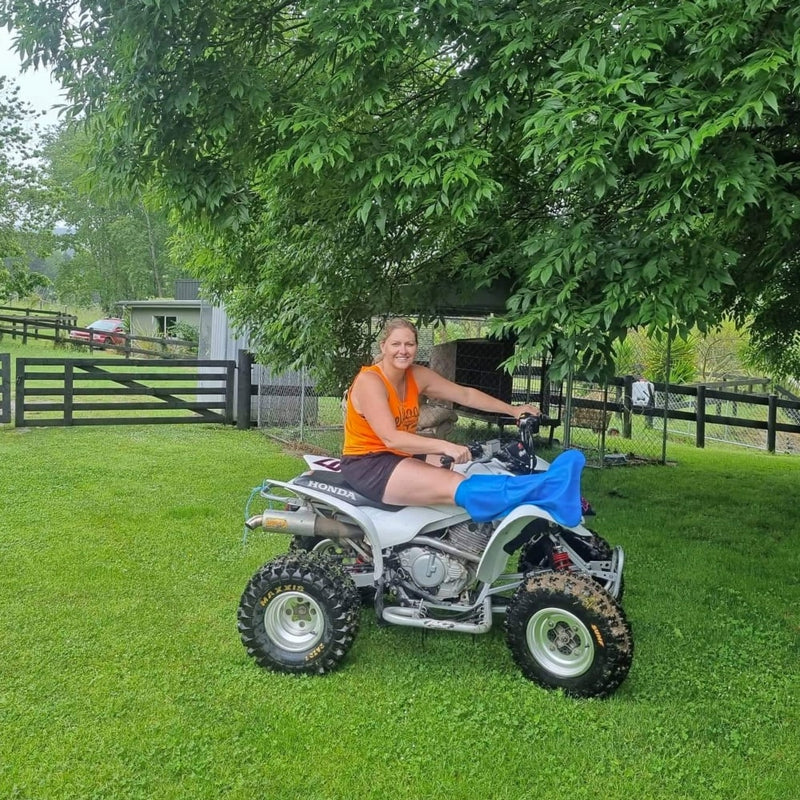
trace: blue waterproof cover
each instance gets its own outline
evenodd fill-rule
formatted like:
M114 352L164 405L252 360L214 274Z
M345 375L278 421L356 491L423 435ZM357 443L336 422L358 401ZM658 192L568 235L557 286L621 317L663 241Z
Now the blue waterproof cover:
M582 470L586 460L579 450L567 450L555 458L546 472L525 476L473 475L460 483L455 494L455 502L467 510L474 520L480 522L490 521L504 516L519 505L532 503L549 512L558 523L566 527L574 527L580 523L582 515L580 480Z

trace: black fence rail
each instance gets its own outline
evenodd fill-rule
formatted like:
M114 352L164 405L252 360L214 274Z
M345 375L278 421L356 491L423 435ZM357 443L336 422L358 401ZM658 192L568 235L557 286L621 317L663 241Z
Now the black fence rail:
M11 359L9 353L0 353L0 424L11 422L11 393L12 389L11 382Z
M112 336L101 331L78 327L76 317L64 313L8 307L0 307L0 337L7 334L13 339L21 339L23 346L30 339L49 341L58 344L67 344L90 353L97 351L113 351L127 358L134 356L143 356L151 358L185 358L197 354L197 342L170 337L153 337L129 333L112 335L114 339L120 339L119 344L109 340ZM70 331L80 332L85 338L71 338Z
M594 392L590 397L571 397L570 419L573 427L591 427L596 431L606 430L612 419L620 421L622 438L630 438L634 419L638 416L649 415L657 425L679 420L685 421L694 425L694 438L696 447L705 447L709 427L718 426L764 432L765 438L765 449L773 453L776 449L777 433L800 437L800 401L788 392L757 393L739 391L746 383L739 381L733 391L704 385L674 385L654 382L656 401L652 408L644 409L631 406L632 379L628 376L611 380L604 390ZM757 379L749 379L749 387L762 384Z
M776 433L800 434L800 402L781 398L776 394L762 395L709 389L705 386L687 387L663 387L656 383L656 391L663 390L669 399L679 394L681 398L688 398L690 410L679 410L669 407L666 411L658 410L656 416L693 421L696 426L696 445L702 448L705 444L707 425L719 425L756 430L766 432L766 449L771 452L776 451ZM760 408L765 418L749 418L739 411L745 407ZM673 402L668 399L667 406L673 406ZM729 410L729 414L723 414L722 410Z
M18 358L16 362L15 426L20 427L139 424L210 423L232 424L234 420L236 363L230 360L161 360ZM249 380L241 386L249 392Z
M20 338L23 344L27 344L29 338L42 339L58 342L62 342L68 340L70 330L77 326L77 317L63 312L5 306L0 306L0 334L8 334L14 339Z

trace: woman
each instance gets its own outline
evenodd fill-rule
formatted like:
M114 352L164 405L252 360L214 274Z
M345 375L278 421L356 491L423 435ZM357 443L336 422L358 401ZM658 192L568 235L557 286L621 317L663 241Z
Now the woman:
M527 404L515 407L476 389L451 382L429 368L414 363L418 345L416 328L408 320L397 318L387 323L379 340L381 357L371 366L362 368L348 392L345 421L345 436L341 470L348 483L370 499L393 505L459 504L466 508L474 519L491 519L507 511L509 503L519 504L519 490L531 488L530 479L519 485L521 479L502 476L474 476L469 479L459 473L441 467L441 456L448 456L460 464L471 460L468 447L444 440L421 436L416 433L420 394L435 400L447 401L478 410L518 417L523 414L540 414L538 407ZM499 496L486 509L487 493ZM522 476L529 479L542 476Z

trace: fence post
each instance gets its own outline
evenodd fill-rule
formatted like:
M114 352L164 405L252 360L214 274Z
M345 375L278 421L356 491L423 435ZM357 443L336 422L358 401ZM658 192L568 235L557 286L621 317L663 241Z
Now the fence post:
M252 360L252 355L248 350L239 349L237 357L238 378L237 387L237 429L249 429L250 425L251 403L251 397L252 387L251 382Z
M572 400L573 384L574 374L571 360L567 376L566 386L567 392L565 407L564 437L563 448L568 449L571 444L571 432L573 405Z
M695 413L696 415L696 446L699 448L704 448L705 440L705 395L706 387L698 384L697 389Z
M622 437L630 439L632 435L632 418L631 411L633 376L629 374L624 376L623 395L623 428Z
M11 415L11 395L12 391L11 380L11 357L10 353L0 353L0 422L9 422Z
M773 393L768 396L768 417L767 440L767 451L774 454L776 450L776 434L777 412L777 395Z
M234 420L234 389L236 377L236 364L232 361L228 361L226 368L225 395L225 424L233 424Z
M300 441L303 441L304 437L305 402L306 384L306 369L304 366L301 371L300 380L301 384L300 401L300 422L299 429Z
M64 384L64 424L70 427L73 423L73 410L74 388L74 365L72 361L67 360L65 363Z
M16 388L15 425L18 429L24 427L24 417L25 395L24 391L25 377L26 359L22 358L16 358Z

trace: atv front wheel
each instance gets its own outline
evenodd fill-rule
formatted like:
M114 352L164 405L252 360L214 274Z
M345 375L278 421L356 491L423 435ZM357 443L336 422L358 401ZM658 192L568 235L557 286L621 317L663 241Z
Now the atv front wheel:
M325 674L337 667L351 646L359 627L359 598L351 578L331 561L305 553L289 553L266 563L251 579L242 596L238 611L238 629L247 652L260 666L280 672Z
M580 557L587 561L611 561L613 554L613 549L608 541L594 531L590 531L591 537L584 537L564 528L559 528L558 533L566 543L576 551ZM517 571L523 573L533 570L548 569L555 569L555 565L552 555L552 543L547 536L542 536L537 539L527 543L520 552L518 560ZM615 598L620 604L624 594L625 584L623 575ZM545 533L549 527L545 520L536 520L535 523L540 523L536 532ZM606 590L610 581L605 582L596 577L595 581Z
M625 680L632 661L633 643L630 627L620 606L590 578L584 575L566 572L551 572L528 576L514 593L506 614L506 640L515 661L527 678L548 689L562 689L571 697L604 697L609 695Z

